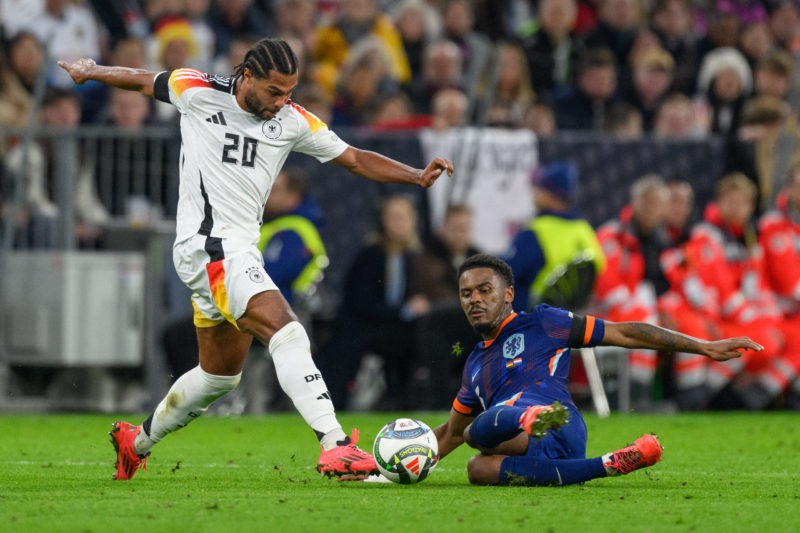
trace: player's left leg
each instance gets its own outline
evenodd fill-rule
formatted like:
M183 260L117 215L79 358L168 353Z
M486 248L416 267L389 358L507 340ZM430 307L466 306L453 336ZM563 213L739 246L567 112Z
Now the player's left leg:
M471 458L468 464L468 474L470 483L480 485L511 485L552 486L576 484L603 477L623 475L648 466L652 466L660 460L662 447L654 435L646 435L636 440L632 445L602 456L589 459L581 458L553 458L547 457L548 450L534 450L522 456L493 455L482 453ZM563 433L568 424L557 433ZM554 439L551 434L545 440ZM572 437L581 438L579 434Z
M281 294L276 289L255 294L249 301L244 315L236 321L240 329L253 335L268 346L281 387L291 399L300 414L317 435L323 450L317 467L320 472L339 475L356 473L360 474L378 472L373 456L355 447L359 434L354 430L352 438L345 435L335 415L335 410L325 383L311 356L310 341L306 332Z

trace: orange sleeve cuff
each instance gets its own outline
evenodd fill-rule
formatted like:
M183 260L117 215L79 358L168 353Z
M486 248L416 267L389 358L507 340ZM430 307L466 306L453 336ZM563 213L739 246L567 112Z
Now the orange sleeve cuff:
M453 402L453 409L461 414L465 415L469 415L472 413L473 409L469 407L464 405L456 398Z

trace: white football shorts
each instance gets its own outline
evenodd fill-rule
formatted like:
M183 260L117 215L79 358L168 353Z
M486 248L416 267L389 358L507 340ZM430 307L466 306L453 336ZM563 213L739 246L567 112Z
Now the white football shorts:
M238 328L236 321L245 313L248 302L255 295L264 291L279 290L263 268L263 257L254 244L237 242L230 239L216 239L197 234L187 239L174 244L173 251L173 261L179 278L192 292L192 301L194 309L194 324L198 327L213 327L227 320ZM223 259L214 260L217 256Z

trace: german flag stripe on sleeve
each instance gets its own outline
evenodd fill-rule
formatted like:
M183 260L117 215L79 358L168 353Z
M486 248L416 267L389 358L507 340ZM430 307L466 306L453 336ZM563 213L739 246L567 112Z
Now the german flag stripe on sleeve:
M183 92L191 88L200 87L205 87L210 88L212 86L206 75L199 71L194 69L183 68L174 70L170 76L169 83L170 88L176 97L180 98Z
M290 105L302 116L303 116L308 123L312 134L323 128L327 128L327 125L316 116L312 113L307 110L303 107L294 103L295 102L290 102Z

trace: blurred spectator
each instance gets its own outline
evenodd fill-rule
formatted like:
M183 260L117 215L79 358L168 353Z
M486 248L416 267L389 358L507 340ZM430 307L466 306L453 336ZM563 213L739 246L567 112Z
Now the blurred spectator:
M743 28L740 38L739 47L742 52L745 56L751 68L755 68L759 61L768 55L773 48L774 44L774 39L766 22L761 21L749 24Z
M527 58L533 87L541 95L552 97L555 87L573 82L573 69L576 59L576 47L571 35L577 15L577 0L542 0L539 5L539 22L535 31L521 39L521 44Z
M470 207L463 205L452 205L447 207L443 221L437 232L427 240L422 252L414 257L413 268L409 290L410 294L423 296L431 305L444 304L452 304L456 309L458 304L457 295L458 291L457 276L457 269L466 258L479 252L472 244L472 213Z
M700 61L697 38L693 30L692 6L689 0L658 0L655 5L652 16L653 27L660 40L661 45L673 58L675 64L673 90L688 95L694 94Z
M605 127L608 132L612 134L615 139L639 139L644 134L642 114L637 108L630 104L625 102L619 102L612 105L609 109Z
M750 68L746 60L736 48L725 47L711 51L704 57L699 75L698 86L698 92L707 98L711 109L711 132L728 135L736 132L739 126L744 102L751 91L753 82Z
M754 167L759 188L761 210L765 211L773 206L778 193L782 188L790 168L800 162L800 134L796 116L792 114L785 103L772 96L762 96L748 102L744 111L743 125L739 133L740 140L755 143Z
M100 61L101 57L100 38L101 29L93 13L88 7L65 0L45 0L43 12L20 29L34 34L45 47L51 60L47 68L51 84L64 88L73 88L74 84L67 73L56 65L56 60L62 60L70 63L82 57L88 57Z
M414 396L419 398L419 404L415 408L440 409L450 404L453 389L457 388L465 358L454 355L454 346L469 346L475 335L464 321L458 298L457 270L466 258L479 252L471 245L472 233L472 213L469 207L462 205L452 205L447 208L442 224L436 233L426 243L424 249L412 260L409 293L426 300L430 305L430 311L416 321L416 347L417 359L415 363L414 382L420 385L421 391Z
M212 73L223 75L232 75L236 67L243 62L246 54L257 41L255 37L248 35L237 35L232 38L229 45L227 53L215 59L212 69Z
M137 69L145 68L147 63L146 46L144 41L136 37L127 37L117 40L111 51L109 63L113 65ZM100 115L107 107L110 91L110 86L98 83L85 86L82 92L82 123L96 123L101 119Z
M432 108L433 113L431 125L433 129L441 131L452 128L465 126L467 118L468 102L466 95L461 91L457 89L445 89L436 93L433 99Z
M390 59L385 53L385 49L376 38L369 38L361 41L353 49L342 71L336 98L333 109L332 126L365 126L371 124L382 97L392 94L396 89L390 75L391 67Z
M317 28L315 49L312 54L312 59L320 63L318 82L331 92L339 80L339 70L347 60L353 46L363 38L371 36L379 42L388 58L391 67L390 76L401 83L408 83L411 79L411 73L400 36L389 17L379 12L375 0L343 0L338 17L331 24Z
M641 112L644 131L650 132L653 128L656 110L672 85L674 68L674 61L669 53L661 49L653 49L640 54L633 65L632 86L625 98Z
M757 96L771 96L781 100L785 100L789 92L792 75L792 57L786 52L782 50L776 50L765 56L758 62L755 72L755 91Z
M162 18L156 22L148 46L150 69L157 72L165 70L173 70L186 67L195 68L201 66L196 62L198 45L192 26L188 19L181 16L169 15ZM155 101L155 113L160 122L178 121L179 114L175 106L165 102Z
M761 397L752 397L761 387L753 388L753 376L758 384L768 385L775 377L775 371L787 362L787 352L782 354L784 341L780 330L782 317L775 298L764 278L763 254L757 242L755 228L751 219L755 207L756 189L752 182L743 174L729 174L719 181L716 187L715 201L706 207L703 222L694 227L689 240L683 248L685 270L675 269L668 273L674 290L681 290L692 308L711 318L722 336L750 336L757 339L765 348L763 352L747 352L732 364L718 365L707 360L690 360L702 369L705 365L708 373L706 384L712 397L733 379L742 368L750 375L749 379L735 382L735 387L751 407L760 407ZM692 366L687 359L684 363L687 372Z
M788 353L798 353L797 343L800 342L800 292L800 248L796 245L800 240L800 165L795 165L790 171L784 187L773 209L759 221L759 241L764 251L767 277L771 288L777 294L784 319L782 329L786 340ZM787 408L800 410L800 381L796 376L786 397ZM800 372L799 361L794 360L792 369L796 375Z
M474 98L474 93L479 82L485 75L492 59L492 45L486 36L474 31L474 11L470 0L445 0L443 10L443 21L444 37L457 45L461 55L462 65L462 77L460 85L465 91L470 99Z
M34 142L26 148L20 144L12 148L6 156L6 163L10 170L20 173L27 168L27 172L23 179L25 184L24 197L26 207L31 215L31 245L48 246L55 244L57 218L61 212L54 191L60 191L60 195L69 194L59 188L64 184L55 183L57 172L55 165L60 162L56 157L56 139L49 137L41 142ZM92 164L83 152L78 151L77 175L68 178L74 185L74 199L77 218L76 235L80 245L93 246L100 237L100 227L108 218L108 213L97 198ZM76 93L54 88L46 94L40 113L41 126L71 131L79 125L81 117L80 101ZM27 156L28 160L26 165L22 159Z
M198 61L198 42L191 22L183 16L170 15L160 19L155 23L148 47L150 68L155 71L172 70L185 67L202 68Z
M95 168L100 196L112 215L119 217L126 215L133 219L139 216L148 217L165 209L170 194L167 190L168 176L173 169L174 162L161 139L149 139L145 136L127 135L105 140L95 163ZM158 124L157 117L150 112L155 102L140 93L113 88L110 94L105 123L124 132L133 133L148 125ZM136 198L155 211L142 216L131 212L131 198ZM144 224L150 220L132 220L133 223Z
M794 54L800 51L800 8L794 0L778 0L774 9L771 13L769 19L770 28L777 43L780 47L792 54Z
M632 47L626 59L628 69L624 74L628 77L620 79L620 85L631 86L631 73L636 63L640 60L640 56L653 50L663 50L658 35L648 28L643 28L637 31Z
M587 255L594 261L597 276L605 269L605 259L594 231L587 221L580 217L575 208L578 185L578 168L572 163L559 160L535 171L532 182L534 202L537 214L525 229L517 234L504 258L514 272L515 286L513 308L519 311L528 310L540 302L542 293L551 274L558 269L567 265L578 256Z
M708 119L704 104L695 105L689 98L682 94L671 94L664 99L657 111L654 124L654 133L656 137L664 139L697 139L704 138L707 134L707 123Z
M555 114L552 107L542 102L538 102L530 106L526 112L524 117L523 126L531 130L539 136L550 136L557 132Z
M454 89L463 90L461 85L462 71L462 60L457 46L449 41L439 41L428 46L425 51L423 67L423 75L421 79L412 83L406 90L414 106L415 111L419 113L430 113L432 101L437 92L446 89Z
M216 50L216 38L213 30L208 21L208 16L211 4L211 0L184 0L184 8L183 12L191 25L192 31L196 45L196 52L194 60L195 64L199 70L206 71L210 69Z
M726 47L736 47L739 42L739 36L741 25L739 18L735 14L721 12L711 7L708 13L708 24L705 36L700 39L699 46L699 56L703 57L715 48Z
M430 303L424 298L411 295L409 291L412 260L420 250L416 208L405 196L392 196L385 200L380 211L376 232L370 239L370 243L357 254L347 273L342 304L332 331L337 332L320 355L319 363L335 405L340 408L346 406L362 359L369 352L383 358L387 388L384 408L397 409L409 404L407 390L413 358L414 343L412 319L428 312Z
M477 95L479 99L477 113L477 124L490 126L516 128L522 126L525 111L534 103L536 96L532 87L529 73L524 53L518 46L511 44L497 44L492 62L494 66L491 77L484 78L477 91Z
M586 49L599 48L607 48L611 50L615 58L615 62L620 68L620 79L627 79L627 60L639 27L643 21L641 0L604 0L600 7L598 24L590 31L586 35L584 39L584 45Z
M4 37L7 39L12 37L30 27L43 14L45 0L0 0L0 26L2 26Z
M441 33L441 21L438 12L423 0L404 0L394 5L391 11L391 16L402 40L404 51L408 60L411 73L411 83L418 81L422 76L424 54L426 46L438 39Z
M285 39L290 38L298 39L302 43L305 50L312 50L314 46L315 27L317 16L317 6L315 0L278 0L274 2L276 26L276 37Z
M40 42L32 33L22 32L16 35L9 43L8 48L9 66L27 92L32 94L37 77L44 64L44 52Z
M656 324L659 320L655 300L669 288L662 272L658 257L669 245L664 226L670 191L659 175L647 175L635 181L630 190L630 204L621 211L619 218L605 223L598 229L597 234L607 261L607 268L598 278L595 291L598 316L614 321L643 321ZM655 351L635 349L628 356L631 382L631 395L634 409L645 410L650 408L653 381L657 366L657 355Z
M216 38L215 57L226 54L234 37L240 35L251 35L259 37L274 34L275 27L260 8L251 0L214 0L209 12L208 18L211 22L211 27Z
M669 204L665 221L665 225L670 242L670 247L679 246L686 242L689 237L690 230L694 206L694 191L690 183L684 180L673 180L668 182L669 194Z
M616 99L617 82L616 65L613 54L607 49L600 48L588 50L581 56L577 70L576 84L557 91L555 99L556 118L559 130L582 129L590 129L601 130L605 127L608 110Z
M264 212L264 222L261 227L258 247L264 255L264 265L283 296L293 307L297 298L309 297L315 286L321 279L329 261L319 231L322 221L322 214L319 208L308 195L310 185L307 173L298 167L285 167L278 175L269 195Z
M108 113L109 119L111 124L125 130L135 130L142 127L145 124L150 112L150 100L141 93L119 89L112 89L110 99Z
M33 102L30 94L23 85L20 79L10 65L7 57L5 51L0 49L0 126L24 126L29 120Z

